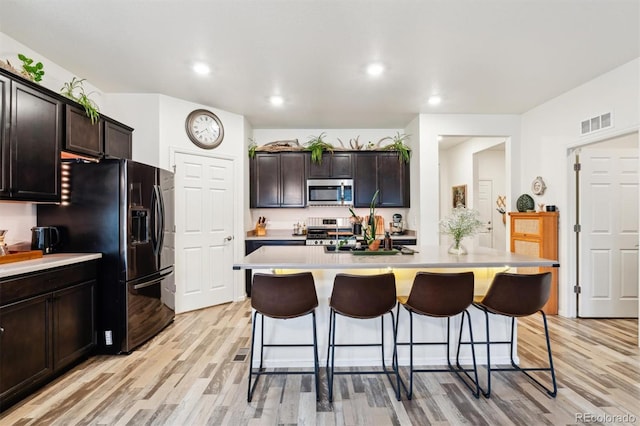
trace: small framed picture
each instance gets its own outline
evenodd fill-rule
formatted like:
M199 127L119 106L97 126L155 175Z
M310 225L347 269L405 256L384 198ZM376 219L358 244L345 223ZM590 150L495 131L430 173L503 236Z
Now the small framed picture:
M452 192L453 208L460 207L466 207L466 195L467 185L452 186Z

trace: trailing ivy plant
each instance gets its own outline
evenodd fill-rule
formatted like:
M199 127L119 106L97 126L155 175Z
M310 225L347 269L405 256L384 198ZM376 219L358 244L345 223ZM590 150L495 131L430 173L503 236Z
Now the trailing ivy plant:
M395 151L398 153L400 161L403 161L407 163L410 161L411 150L405 143L406 140L408 140L410 135L405 134L401 134L398 131L395 136L391 137L383 138L383 140L391 140L391 144L384 147L387 150Z
M324 151L328 151L333 153L333 145L326 142L322 139L326 136L324 131L318 136L310 136L310 137L306 145L307 150L311 151L311 161L320 164L322 161L322 155Z
M85 79L78 79L74 76L71 81L64 84L60 93L65 96L75 101L84 107L86 114L94 125L99 120L99 109L96 103L88 97L94 92L87 94L83 86Z
M23 62L22 68L25 75L33 81L40 82L45 73L43 69L43 65L40 61L33 65L34 60L22 54L18 54L18 58Z

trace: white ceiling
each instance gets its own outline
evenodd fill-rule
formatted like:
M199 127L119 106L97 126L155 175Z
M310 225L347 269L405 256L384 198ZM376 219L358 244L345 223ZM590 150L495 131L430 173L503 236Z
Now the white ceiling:
M167 0L0 0L0 30L106 92L160 93L244 115L255 128L403 128L419 113L520 114L616 67L640 56L639 39L640 0ZM385 63L387 73L373 80L363 70L371 60ZM194 76L189 67L194 60L208 61L213 72L205 77ZM286 100L281 108L270 107L267 97L280 93ZM440 94L444 101L436 108L425 102L431 94Z

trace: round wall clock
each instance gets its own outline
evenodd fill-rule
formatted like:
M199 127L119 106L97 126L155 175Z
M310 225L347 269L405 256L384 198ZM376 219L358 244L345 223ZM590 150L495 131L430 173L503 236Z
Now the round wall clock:
M537 176L532 183L532 190L533 194L538 195L543 195L546 189L546 186L541 176Z
M207 110L202 109L198 109L191 112L187 117L185 123L185 129L190 140L199 147L205 149L213 149L220 145L224 136L224 128L219 118L213 113Z

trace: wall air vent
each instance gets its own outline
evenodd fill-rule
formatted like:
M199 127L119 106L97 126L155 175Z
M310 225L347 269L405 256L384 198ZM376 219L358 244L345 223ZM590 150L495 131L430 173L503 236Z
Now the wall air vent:
M585 135L596 131L612 127L612 112L607 112L607 113L600 115L581 121L581 135Z

